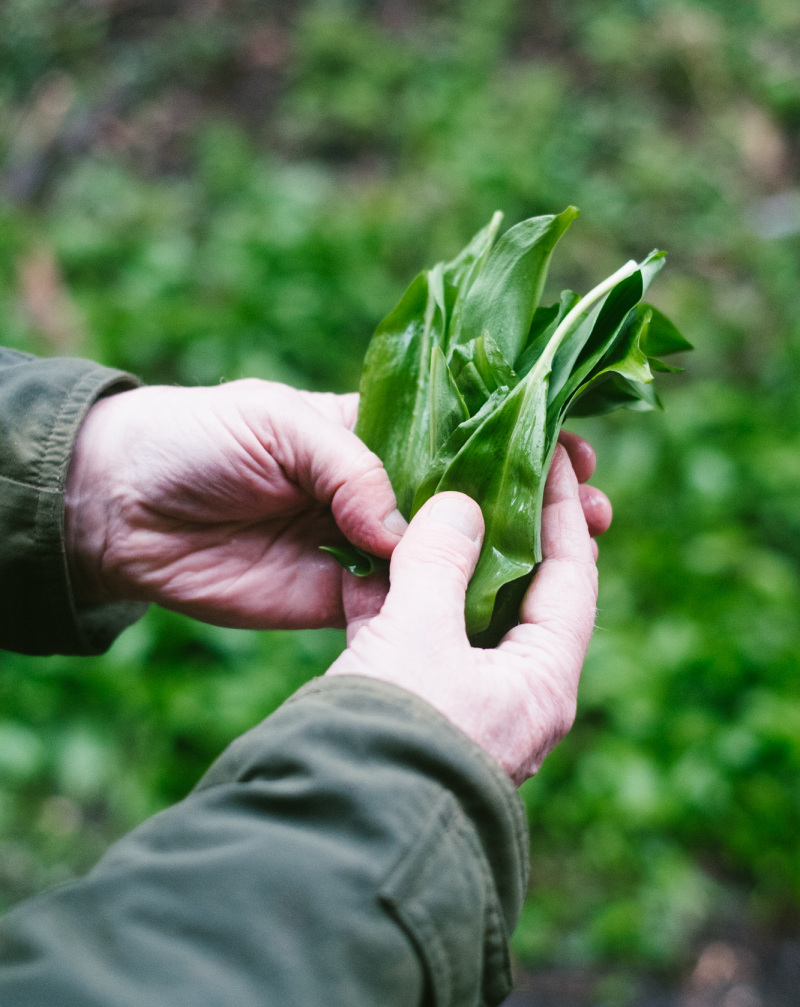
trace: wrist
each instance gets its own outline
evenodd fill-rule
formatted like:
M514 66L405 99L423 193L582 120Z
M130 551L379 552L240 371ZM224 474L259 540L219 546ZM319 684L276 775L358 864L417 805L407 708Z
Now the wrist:
M100 400L91 408L82 425L74 446L65 484L64 505L64 537L67 566L74 599L78 607L115 600L104 577L103 562L107 550L109 517L112 505L112 495L109 485L109 454L106 446L109 428L108 410L113 398Z

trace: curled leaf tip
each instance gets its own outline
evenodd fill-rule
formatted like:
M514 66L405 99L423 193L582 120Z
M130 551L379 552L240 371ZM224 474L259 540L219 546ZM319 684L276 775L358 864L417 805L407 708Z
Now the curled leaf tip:
M358 577L366 577L380 570L388 569L388 561L373 555L349 543L343 546L320 546L320 550L328 553L334 557L344 569Z

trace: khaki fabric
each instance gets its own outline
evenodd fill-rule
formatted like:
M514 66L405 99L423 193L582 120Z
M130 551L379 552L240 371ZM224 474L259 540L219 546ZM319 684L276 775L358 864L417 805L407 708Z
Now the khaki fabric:
M294 1007L433 1007L476 1007L499 1004L511 989L507 939L519 916L527 880L527 829L521 802L499 766L424 702L391 685L357 677L314 680L264 722L231 745L186 799L149 820L115 845L89 875L20 906L0 922L0 1003L22 1007L62 1004L71 1007Z
M0 347L0 648L30 654L90 654L104 652L118 634L144 612L146 607L135 603L120 603L76 609L70 587L63 542L64 488L72 449L85 416L92 404L101 396L137 386L135 377L82 360L70 358L39 359Z

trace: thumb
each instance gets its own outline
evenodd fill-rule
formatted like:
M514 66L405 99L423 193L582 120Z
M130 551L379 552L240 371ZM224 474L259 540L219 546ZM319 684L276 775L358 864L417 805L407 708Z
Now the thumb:
M412 521L392 556L390 571L390 590L382 613L393 620L401 620L406 624L435 626L441 631L465 634L464 606L467 587L478 560L484 529L483 517L477 503L463 493L448 492L436 495L423 506Z

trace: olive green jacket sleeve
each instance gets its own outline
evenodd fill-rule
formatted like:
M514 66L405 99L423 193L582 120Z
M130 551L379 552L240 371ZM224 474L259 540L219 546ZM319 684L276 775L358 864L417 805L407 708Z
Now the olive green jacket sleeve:
M0 1003L22 1007L62 1004L72 1007L320 1007L479 1007L498 1004L511 989L506 939L517 921L527 881L527 828L519 797L499 766L426 703L391 685L355 677L315 680L227 750L185 800L144 823L114 846L89 875L22 905L0 922Z
M76 609L70 587L64 547L64 487L73 446L86 413L98 397L138 385L136 378L84 360L69 358L41 359L0 347L0 648L33 654L90 654L105 651L118 633L143 613L144 605L120 603Z

